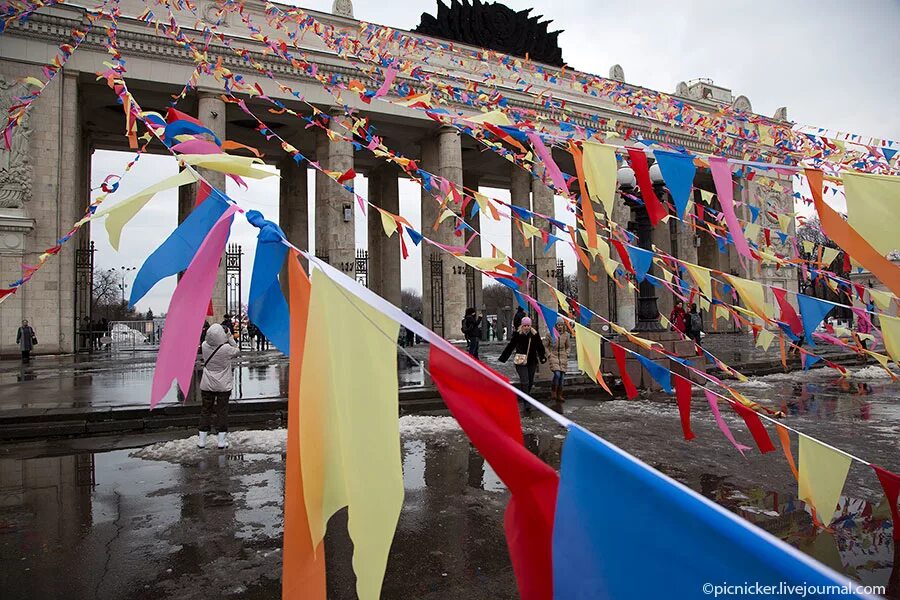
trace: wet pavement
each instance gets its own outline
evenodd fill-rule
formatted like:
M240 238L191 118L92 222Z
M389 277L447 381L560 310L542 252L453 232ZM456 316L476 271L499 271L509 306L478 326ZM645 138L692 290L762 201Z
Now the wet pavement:
M232 449L196 451L184 430L154 435L63 440L0 446L0 589L17 599L274 598L280 594L284 430L232 432ZM781 453L739 455L720 434L702 397L694 397L692 422L697 439L684 442L673 400L648 394L637 400L591 401L574 399L566 403L566 415L631 453L826 564L866 584L888 586L890 597L900 598L900 552L891 539L893 525L881 489L870 468L853 463L835 521L829 531L816 531L802 502L796 499L796 484ZM503 534L502 516L508 493L449 416L408 416L400 419L405 499L386 574L383 599L465 598L469 600L518 597ZM896 472L900 472L900 386L867 367L842 381L823 370L758 378L739 387L744 394L787 413L784 423ZM329 599L355 598L344 512L332 520L327 542ZM557 468L565 431L541 416L524 418L527 446L549 464ZM737 415L722 411L739 442L754 445ZM665 519L663 506L652 518Z

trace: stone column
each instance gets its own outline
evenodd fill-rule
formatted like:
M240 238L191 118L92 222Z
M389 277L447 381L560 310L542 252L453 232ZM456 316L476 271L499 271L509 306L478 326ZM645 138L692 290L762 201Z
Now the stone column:
M370 279L374 276L380 278L381 294L389 303L399 307L401 303L401 259L400 235L399 231L395 233L389 238L385 235L379 214L379 221L376 225L376 230L380 236L381 242L381 268L380 272L373 272L370 267L369 275ZM399 170L392 165L386 165L382 174L381 183L381 196L382 208L396 215L400 214L399 199Z
M576 276L578 287L578 299L579 303L605 318L609 319L610 312L609 307L609 298L608 277L600 257L592 261L590 271L586 269L582 263L578 261ZM591 328L597 331L606 331L610 328L603 329L608 324L594 318L591 323Z
M298 164L289 156L285 156L279 164L280 179L279 202L279 224L290 242L302 250L309 250L308 233L309 228L308 217L308 174L306 163ZM281 273L281 286L286 298L289 298L287 271L285 266ZM306 265L305 259L301 259L302 264Z
M381 275L383 271L382 254L385 237L379 211L371 206L367 206L367 239L368 261L368 288L377 294L384 296ZM369 202L383 208L383 188L384 174L382 168L378 167L367 173L367 198Z
M421 246L422 296L422 323L430 329L434 329L432 304L431 265L430 258L437 250L422 241ZM433 238L436 234L432 227L438 216L439 201L429 191L421 189L421 215L420 230L424 236ZM421 141L420 164L422 169L433 174L438 174L438 146L435 138L428 136ZM444 268L449 267L446 258L443 262Z
M525 170L517 165L510 165L510 197L512 205L531 211L531 175ZM512 259L524 265L534 264L534 255L532 251L533 244L531 242L527 248L519 224L519 219L514 218L510 220L511 232L511 245Z
M198 120L209 129L223 142L226 138L226 106L219 94L211 92L200 92L198 96ZM226 281L224 256L219 265L219 270L212 298L214 316L212 321L217 322L226 313ZM199 171L209 184L223 193L226 191L226 178L225 174L205 169L199 169ZM192 208L196 192L196 186L187 186L192 190L190 201ZM183 219L190 211L179 215L179 220ZM182 208L182 196L179 194L179 208Z
M465 217L466 223L474 229L477 234L468 233L467 236L475 236L468 247L468 254L474 256L483 256L485 250L489 256L491 252L489 244L482 244L482 240L480 234L480 222L481 214L480 212L473 217L470 216L472 205L475 201L474 199L467 205ZM484 306L483 299L483 277L481 272L476 271L474 275L474 299L468 299L467 302L472 303L475 308L479 311L483 310ZM464 172L464 186L469 190L478 191L479 187L479 178L476 173Z
M355 271L354 195L320 173L317 173L316 197L316 254L327 255L329 263L352 277ZM354 166L353 143L342 139L332 139L323 133L317 141L317 160L329 170L343 173ZM342 135L346 132L337 119L344 114L334 110L330 122L330 129Z
M556 288L557 284L555 273L557 264L556 245L550 246L548 250L544 252L545 244L539 239L533 239L532 243L537 273L542 278ZM554 195L551 189L535 178L531 178L532 203L533 211L551 217L555 217ZM537 297L538 301L551 308L555 307L556 296L548 286L539 283L537 287ZM543 218L535 217L533 224L541 230L555 233L549 221Z
M466 280L465 271L457 261L445 256L443 293L444 299L444 337L451 339L462 339L461 324L466 308ZM463 174L461 140L459 133L451 127L441 127L437 135L438 149L438 170L440 175L457 186L462 194ZM443 223L438 232L438 240L446 244L457 245L462 244L461 239L453 235L454 225L449 219ZM454 211L458 211L459 207L453 206Z

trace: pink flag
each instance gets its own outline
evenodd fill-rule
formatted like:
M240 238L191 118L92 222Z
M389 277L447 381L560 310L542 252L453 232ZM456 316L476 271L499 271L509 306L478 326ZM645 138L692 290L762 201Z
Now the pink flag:
M735 247L740 255L752 260L753 258L742 229L735 213L734 206L732 174L726 158L720 157L711 157L709 161L710 170L712 174L718 196L728 229L731 234Z
M715 420L718 426L724 435L743 456L745 450L750 450L751 448L738 443L727 425L724 421L717 406L717 396L708 390L704 390Z
M546 147L538 134L534 133L528 133L527 135L535 152L542 161L547 173L550 177L555 187L563 193L568 193L568 188L564 176L552 157L550 150Z
M176 381L183 391L187 391L190 385L202 326L218 273L218 265L228 238L234 214L239 208L232 204L222 215L209 232L178 284L172 297L161 342L152 384L150 408L153 409Z
M385 79L381 87L374 94L373 98L378 98L387 95L396 77L399 72L397 68L392 66L385 70Z
M207 140L193 139L175 144L171 149L182 154L197 154L202 155L215 154L219 154L223 153L222 148L216 144Z

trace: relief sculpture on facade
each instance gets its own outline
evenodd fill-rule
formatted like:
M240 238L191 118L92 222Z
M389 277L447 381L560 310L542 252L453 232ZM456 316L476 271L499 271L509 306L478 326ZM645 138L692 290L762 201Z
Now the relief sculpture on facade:
M25 202L30 199L32 188L32 168L29 155L29 139L31 131L29 125L29 117L26 115L21 123L16 127L12 140L11 148L7 150L4 143L0 143L0 208L22 208ZM0 113L3 117L3 123L10 107L18 101L17 97L24 94L27 86L17 81L9 80L0 75Z

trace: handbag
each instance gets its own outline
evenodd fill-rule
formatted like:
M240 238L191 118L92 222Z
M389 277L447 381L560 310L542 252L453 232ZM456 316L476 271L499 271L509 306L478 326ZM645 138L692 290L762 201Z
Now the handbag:
M527 364L528 360L528 356L530 352L531 338L530 333L526 351L526 353L522 354L517 352L514 356L514 366L523 366Z

